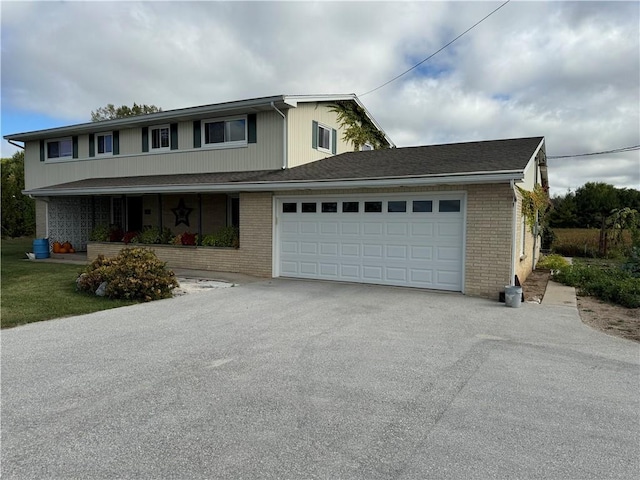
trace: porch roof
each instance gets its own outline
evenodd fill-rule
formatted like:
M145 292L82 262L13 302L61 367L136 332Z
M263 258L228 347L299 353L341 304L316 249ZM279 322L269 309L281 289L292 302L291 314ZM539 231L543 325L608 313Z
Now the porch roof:
M345 153L286 170L272 170L141 176L87 179L25 191L25 193L35 196L108 195L121 194L262 191L301 189L340 188L442 184L492 183L522 180L527 166L543 147L544 137L525 138L401 148ZM546 169L542 182L546 185Z

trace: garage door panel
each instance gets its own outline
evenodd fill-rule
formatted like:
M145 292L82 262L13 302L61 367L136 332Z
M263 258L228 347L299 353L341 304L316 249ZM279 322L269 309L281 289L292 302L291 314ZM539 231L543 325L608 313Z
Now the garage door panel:
M385 279L389 281L406 283L407 279L407 268L401 268L387 267L385 270Z
M438 246L436 249L436 260L441 261L458 261L460 256L459 248L455 247L442 246Z
M338 243L331 243L321 242L319 246L320 246L319 253L321 255L337 256L338 254Z
M422 261L427 261L433 259L433 248L429 246L420 246L413 245L411 248L411 260Z
M314 235L318 233L318 224L315 222L300 222L300 226L299 230L301 234L314 234Z
M281 244L281 249L282 253L287 254L297 254L298 252L298 242L290 241L283 241Z
M318 245L317 243L307 242L300 242L299 247L301 255L302 254L313 255L317 255L318 251ZM283 244L284 246L284 241Z
M320 263L320 275L325 278L331 278L338 279L339 264L335 263Z
M383 229L383 224L380 222L364 222L363 225L363 235L368 236L378 236L382 235Z
M431 285L433 281L433 271L426 269L418 269L412 268L410 271L410 278L413 283L418 283L426 285Z
M386 257L389 259L394 259L407 260L407 246L401 245L386 245Z
M363 258L383 258L383 245L367 244L363 244Z
M463 212L449 213L412 211L413 200L438 202L438 198L421 195L414 197L405 196L395 202L406 202L406 211L399 210L388 212L388 200L382 200L382 211L378 211L380 199L364 197L346 199L329 197L297 199L297 211L284 213L279 202L277 222L279 274L283 276L406 286L460 291L462 287L463 229ZM302 207L302 203L320 205L324 203L336 203L337 211L318 212ZM359 212L351 205L351 211L343 212L343 202L360 203ZM364 204L368 201L377 205L375 211L365 211Z
M318 274L318 264L314 262L300 262L300 273L304 275L310 275L314 276Z
M387 235L392 236L407 236L408 229L408 225L405 223L386 223L386 231Z
M362 268L362 275L363 279L370 281L374 280L375 281L381 281L383 278L383 269L381 266L365 265Z
M344 222L341 224L341 228L340 230L342 235L354 235L359 236L360 234L360 227L359 223L351 222Z
M348 264L342 263L340 267L340 272L342 279L346 280L359 281L360 277L360 265L354 264Z
M338 223L336 222L330 222L322 221L320 224L320 234L325 235L336 235L338 232Z
M433 237L433 222L426 219L422 221L416 219L416 223L411 223L411 233L412 237L426 237L430 238Z

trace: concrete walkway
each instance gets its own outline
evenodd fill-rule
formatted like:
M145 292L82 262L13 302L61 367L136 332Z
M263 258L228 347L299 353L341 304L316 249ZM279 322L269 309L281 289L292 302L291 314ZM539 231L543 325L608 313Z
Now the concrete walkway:
M549 280L544 296L542 300L541 304L547 306L565 306L577 308L576 288L563 285L552 280Z

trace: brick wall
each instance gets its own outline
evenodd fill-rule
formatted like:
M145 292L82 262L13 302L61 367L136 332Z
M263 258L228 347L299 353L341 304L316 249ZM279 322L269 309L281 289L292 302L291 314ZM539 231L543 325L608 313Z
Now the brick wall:
M170 268L182 268L242 273L259 276L270 277L272 273L272 197L271 193L248 193L240 195L240 249L161 245L149 245L160 259L166 262ZM110 243L94 242L87 245L87 256L89 261L93 260L100 254L110 257L116 255L124 246L119 243Z
M466 264L465 277L465 293L469 295L498 299L499 292L504 290L504 285L509 285L512 254L513 191L508 184L495 184L493 185L472 185L465 187L468 193L467 202L467 219L465 260Z

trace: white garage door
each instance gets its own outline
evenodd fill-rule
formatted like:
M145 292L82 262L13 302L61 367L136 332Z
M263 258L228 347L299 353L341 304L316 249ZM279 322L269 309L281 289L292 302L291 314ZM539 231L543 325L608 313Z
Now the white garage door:
M275 275L288 277L333 280L416 287L457 291L462 291L464 195L442 195L426 194L405 196L276 197L276 228Z

